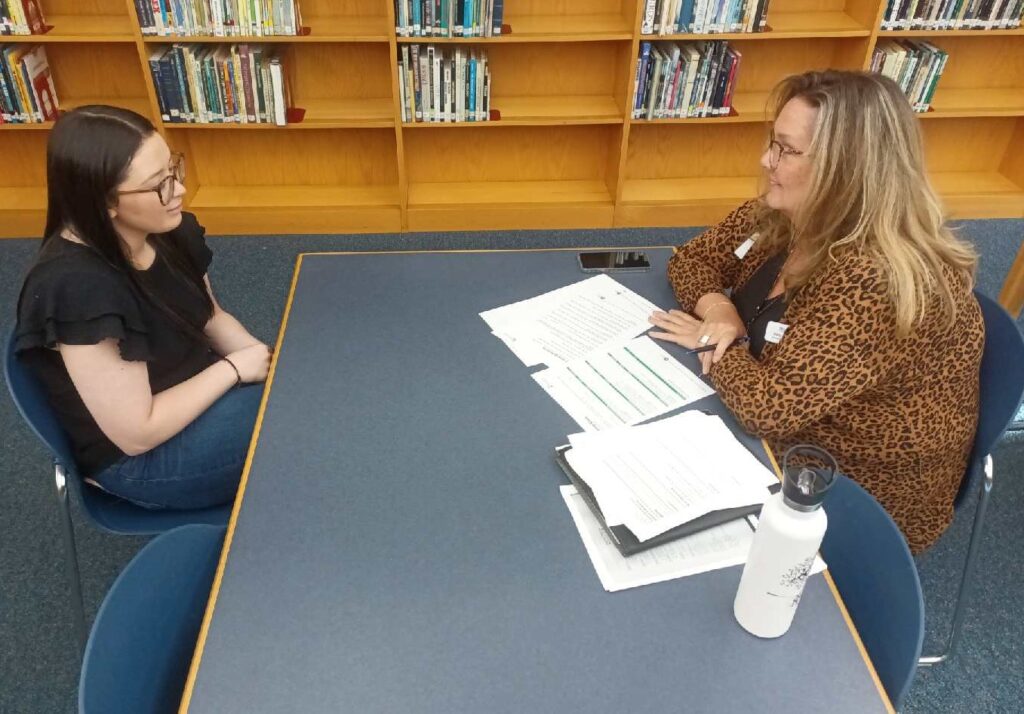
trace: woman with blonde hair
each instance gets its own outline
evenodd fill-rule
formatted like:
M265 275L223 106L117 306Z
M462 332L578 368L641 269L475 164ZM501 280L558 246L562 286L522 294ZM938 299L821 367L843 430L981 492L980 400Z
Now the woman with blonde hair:
M866 487L894 517L915 553L931 545L952 521L953 503L972 444L978 412L978 376L985 330L972 287L977 256L944 225L941 207L925 172L922 143L915 115L895 82L867 72L811 72L785 79L773 92L774 119L770 141L761 159L765 182L761 197L739 207L723 221L679 249L667 270L681 309L652 315L656 337L693 349L715 347L701 353L702 365L725 403L749 432L765 438L777 453L796 443L814 443L833 453L843 471Z

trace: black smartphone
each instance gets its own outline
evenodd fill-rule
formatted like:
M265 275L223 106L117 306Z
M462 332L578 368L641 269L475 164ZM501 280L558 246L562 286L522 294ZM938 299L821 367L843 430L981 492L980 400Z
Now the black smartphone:
M582 252L577 255L580 267L583 272L634 272L650 270L651 265L645 253L641 251L597 251L593 252Z

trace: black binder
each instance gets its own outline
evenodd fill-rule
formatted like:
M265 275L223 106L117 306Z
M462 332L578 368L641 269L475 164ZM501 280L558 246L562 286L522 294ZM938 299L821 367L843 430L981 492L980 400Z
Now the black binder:
M758 514L763 504L758 504L714 511L675 527L642 542L624 525L608 526L602 513L592 490L572 467L565 457L565 453L572 448L568 444L555 448L555 460L583 498L599 522L623 555L628 556L736 519ZM769 491L774 494L781 488L781 484L774 484L769 487Z

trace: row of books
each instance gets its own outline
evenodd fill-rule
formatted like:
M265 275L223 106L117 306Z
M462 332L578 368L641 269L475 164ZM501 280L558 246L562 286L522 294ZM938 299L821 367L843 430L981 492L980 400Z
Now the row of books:
M871 64L871 70L892 78L898 83L916 112L928 112L937 84L948 60L948 53L927 41L892 40L880 42L873 52Z
M264 123L285 124L288 93L282 66L274 51L258 45L176 45L157 49L149 56L149 65L163 121L174 123Z
M399 87L403 122L480 122L489 120L491 89L491 75L486 55L482 50L457 46L444 48L427 45L403 45L400 50L400 68Z
M53 81L47 60L45 50L42 46L11 45L0 45L0 123L37 123L56 120L59 108Z
M17 35L42 34L45 29L45 20L38 0L0 0L0 35Z
M635 119L686 118L730 115L740 61L743 55L726 41L693 42L642 42L634 85L634 103L632 115Z
M769 0L645 0L644 15L641 25L641 33L647 35L653 34L662 35L681 33L703 34L733 32L757 32L765 30Z
M399 36L410 37L432 36L437 37L488 37L500 35L502 31L504 0L394 0L395 8L396 32Z
M301 20L296 0L133 0L143 35L174 36L258 36L297 35L301 26Z
M931 30L962 29L1010 29L1020 27L1024 13L1024 0L889 0L881 25L882 30L926 29Z

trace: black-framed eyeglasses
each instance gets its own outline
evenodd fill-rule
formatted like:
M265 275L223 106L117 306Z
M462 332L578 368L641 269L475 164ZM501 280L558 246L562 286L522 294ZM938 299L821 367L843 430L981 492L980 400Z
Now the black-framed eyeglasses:
M798 156L805 156L805 152L790 148L785 146L775 139L774 133L772 134L768 143L769 161L770 168L773 170L777 169L782 157L787 155Z
M184 155L176 152L171 154L169 169L170 173L156 187L122 191L118 191L117 195L136 194L154 192L158 195L161 205L166 206L174 200L175 182L184 184L185 176L185 168Z

